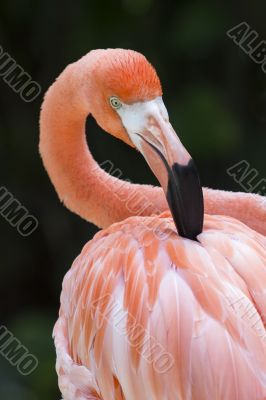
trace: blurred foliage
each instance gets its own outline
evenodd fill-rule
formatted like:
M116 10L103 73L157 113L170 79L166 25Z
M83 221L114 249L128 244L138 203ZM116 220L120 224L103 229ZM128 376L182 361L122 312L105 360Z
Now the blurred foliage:
M96 233L96 228L85 222L62 207L44 170L38 152L38 117L43 94L66 65L94 48L119 47L132 48L144 53L156 68L162 80L165 99L173 125L197 161L204 186L236 190L241 189L226 173L226 168L245 158L257 170L262 178L266 177L265 158L266 139L265 135L266 77L259 66L251 61L226 35L227 30L243 20L259 33L261 39L266 39L265 20L265 2L216 1L132 0L108 1L76 0L35 0L11 1L3 0L0 4L0 44L43 88L42 96L32 103L25 104L1 79L0 84L0 149L1 177L0 186L4 185L39 219L40 227L30 238L22 238L4 219L0 219L1 248L0 265L1 324L5 324L39 360L39 368L31 375L23 378L4 358L0 357L0 399L33 400L59 399L55 369L55 356L51 334L58 313L61 284L63 276L82 247ZM87 124L90 146L97 161L111 159L123 172L125 177L137 182L157 183L141 156L102 132L90 117Z

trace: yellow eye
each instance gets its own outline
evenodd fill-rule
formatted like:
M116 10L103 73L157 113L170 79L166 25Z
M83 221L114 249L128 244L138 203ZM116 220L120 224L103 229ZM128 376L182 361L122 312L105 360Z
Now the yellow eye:
M109 101L112 108L117 109L121 108L122 107L122 103L117 97L113 96L109 98Z

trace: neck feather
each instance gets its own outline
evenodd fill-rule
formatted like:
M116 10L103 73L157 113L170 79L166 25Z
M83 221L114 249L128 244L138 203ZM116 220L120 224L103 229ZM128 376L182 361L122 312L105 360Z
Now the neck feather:
M133 184L120 180L102 170L93 158L87 144L85 132L85 122L90 110L85 100L90 94L88 89L84 90L84 83L90 79L89 72L93 53L95 58L99 51L89 53L79 61L68 66L48 91L43 102L40 119L40 151L45 167L61 201L72 211L98 226L103 228L133 215L147 216L159 213L169 209L162 188ZM238 219L259 232L265 234L265 199L261 196L243 193L224 192L216 190L204 189L205 209L206 213L228 215Z

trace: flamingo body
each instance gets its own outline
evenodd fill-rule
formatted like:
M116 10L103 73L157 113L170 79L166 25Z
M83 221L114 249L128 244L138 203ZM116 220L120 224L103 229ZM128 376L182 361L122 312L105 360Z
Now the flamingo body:
M65 400L80 399L125 400L173 400L182 399L263 400L266 395L266 333L265 326L266 304L266 242L265 238L233 218L205 215L204 229L196 242L177 236L171 215L167 212L159 216L145 218L133 217L99 232L83 249L64 279L60 315L54 331L58 359L57 364L60 386Z
M92 51L78 61L68 66L48 91L43 102L40 120L40 152L46 169L59 197L69 209L89 221L104 229L88 242L64 279L59 318L54 329L59 385L65 400L266 400L266 203L264 198L258 195L202 189L195 164L173 129L163 102L161 84L156 72L143 55L131 50L109 49ZM85 120L90 113L104 130L140 151L160 183L161 188L124 182L100 168L90 153L85 132Z

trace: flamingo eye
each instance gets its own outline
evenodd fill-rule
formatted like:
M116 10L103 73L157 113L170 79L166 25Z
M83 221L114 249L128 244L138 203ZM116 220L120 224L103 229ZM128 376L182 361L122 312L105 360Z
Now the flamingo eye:
M109 98L109 101L112 108L116 109L120 109L122 107L122 103L117 97L113 96Z

